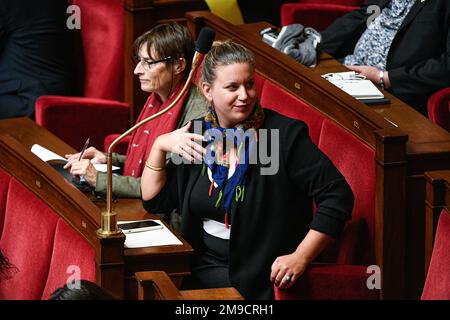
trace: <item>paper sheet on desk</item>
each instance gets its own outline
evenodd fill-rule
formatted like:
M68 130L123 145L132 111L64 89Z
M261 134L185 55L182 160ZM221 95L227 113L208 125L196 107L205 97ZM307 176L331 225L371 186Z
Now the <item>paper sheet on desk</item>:
M68 160L59 155L43 147L38 144L34 144L31 149L31 152L45 162L47 162L51 160L60 160L66 162ZM100 172L107 172L107 165L105 164L94 164L95 169ZM116 170L121 168L116 166L112 166L112 171Z
M126 236L125 243L125 248L137 248L157 246L168 245L182 245L182 243L166 226L162 224L163 228L141 232L133 233L128 233L124 235ZM134 222L132 221L126 221L129 222Z

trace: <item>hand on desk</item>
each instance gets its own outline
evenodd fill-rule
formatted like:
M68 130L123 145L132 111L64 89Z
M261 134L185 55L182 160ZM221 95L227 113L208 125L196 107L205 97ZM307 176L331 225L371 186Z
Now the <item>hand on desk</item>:
M366 79L370 80L377 85L380 83L380 70L377 68L369 66L344 65L347 67L347 68L360 74L366 77ZM384 79L384 86L386 89L390 87L390 83L388 71L385 71L383 81Z

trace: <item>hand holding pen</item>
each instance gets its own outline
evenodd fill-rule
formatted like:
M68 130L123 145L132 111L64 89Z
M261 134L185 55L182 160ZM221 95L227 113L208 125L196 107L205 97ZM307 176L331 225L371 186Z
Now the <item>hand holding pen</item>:
M87 147L89 143L89 139L88 139L85 144L81 152L80 153L70 154L66 154L65 157L68 161L66 165L65 164L64 169L67 169L71 167L74 162L78 162L82 160L83 159L90 159L91 163L93 164L102 163L106 163L106 155L102 152L98 150L94 147Z
M90 139L88 138L85 143L80 153L80 155L78 161L81 161L83 157L88 145L89 145L89 141Z
M89 144L89 139L87 139L80 153L72 155L66 155L69 161L64 168L70 168L70 173L76 178L80 177L84 177L85 181L90 185L95 187L96 183L97 172L92 163L92 160L87 158L88 153L93 154L93 150L97 150L94 148L87 148ZM91 149L91 152L88 150Z

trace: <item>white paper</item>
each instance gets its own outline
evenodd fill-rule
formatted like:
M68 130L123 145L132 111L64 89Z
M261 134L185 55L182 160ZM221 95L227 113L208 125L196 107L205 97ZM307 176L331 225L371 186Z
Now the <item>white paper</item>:
M349 72L329 73L321 76L330 82L350 95L357 99L380 99L384 98L383 93L369 80L365 79L365 77L356 73L353 71Z
M52 160L60 160L67 161L66 159L59 155L37 144L34 144L31 149L32 150L30 151L42 160L46 162Z
M60 160L66 162L67 162L67 159L43 147L38 144L34 144L31 149L31 152L41 159L42 160L46 162L52 160ZM100 172L107 172L107 165L105 164L94 164L95 169ZM120 169L120 168L116 166L112 166L112 171L116 170Z
M379 91L377 87L369 80L341 80L337 81L329 81L350 95L358 99L374 99L385 98L381 91Z
M157 246L168 245L182 245L182 242L161 222L163 228L141 232L125 234L125 248L137 248ZM123 221L117 222L135 222L136 220L132 221Z

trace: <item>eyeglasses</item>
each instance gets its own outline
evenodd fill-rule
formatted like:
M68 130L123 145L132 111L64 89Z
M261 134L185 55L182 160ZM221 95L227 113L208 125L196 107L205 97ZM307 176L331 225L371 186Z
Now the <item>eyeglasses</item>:
M133 63L135 67L140 63L141 63L142 67L147 71L151 69L155 64L168 61L174 58L170 57L171 56L158 60L152 60L138 56L132 56L131 58Z

